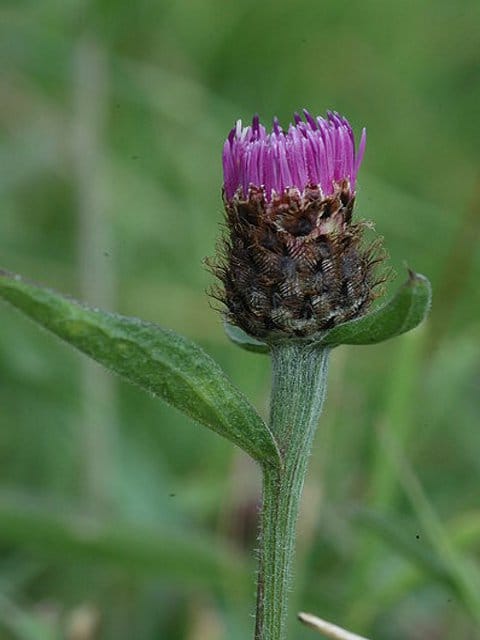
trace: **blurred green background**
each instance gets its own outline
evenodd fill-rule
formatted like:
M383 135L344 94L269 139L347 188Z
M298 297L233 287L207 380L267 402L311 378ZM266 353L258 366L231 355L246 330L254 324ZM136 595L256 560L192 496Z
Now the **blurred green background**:
M333 353L326 409L312 455L302 512L292 608L306 610L379 640L468 640L480 637L480 448L479 205L480 5L477 0L334 1L124 0L3 0L0 10L1 83L0 265L98 306L158 322L200 342L264 414L268 413L269 359L241 351L229 344L204 292L212 281L201 260L213 252L222 217L220 153L224 137L236 118L279 116L284 125L303 106L318 114L331 107L348 116L356 131L368 126L367 150L359 181L358 215L374 220L401 281L405 263L432 278L435 299L429 321L414 333L376 347L341 347ZM260 479L253 463L227 442L108 374L3 305L0 309L0 639L30 640L243 640L252 636L255 528ZM291 639L315 638L314 633L293 623Z

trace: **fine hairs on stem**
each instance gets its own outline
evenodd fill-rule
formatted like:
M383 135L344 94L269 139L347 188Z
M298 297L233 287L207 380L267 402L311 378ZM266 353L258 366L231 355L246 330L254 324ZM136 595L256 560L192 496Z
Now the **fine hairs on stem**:
M294 552L297 516L304 482L308 459L322 407L325 394L329 349L320 350L308 344L292 342L275 346L272 350L272 370L273 378L270 427L278 442L282 457L282 467L278 469L264 467L263 505L261 513L260 536L260 563L258 579L255 640L285 640L288 627L287 608L291 577L291 569Z

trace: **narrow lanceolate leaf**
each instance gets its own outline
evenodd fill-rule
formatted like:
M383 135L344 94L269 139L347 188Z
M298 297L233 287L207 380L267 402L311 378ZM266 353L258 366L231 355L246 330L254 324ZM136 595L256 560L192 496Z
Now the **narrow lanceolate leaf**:
M238 346L246 350L258 353L269 353L269 346L265 343L250 336L240 328L233 325L225 321L224 325L225 333L230 340Z
M352 344L363 345L381 342L406 332L416 327L426 317L431 305L431 284L425 276L409 271L409 278L386 304L371 313L357 319L341 324L329 331L321 340L321 345L336 346L342 344Z
M200 423L231 440L260 462L279 465L279 454L273 437L264 422L240 391L231 383L218 365L199 346L187 339L154 324L86 307L53 291L29 283L19 277L0 270L0 296L38 323L106 367L164 400Z

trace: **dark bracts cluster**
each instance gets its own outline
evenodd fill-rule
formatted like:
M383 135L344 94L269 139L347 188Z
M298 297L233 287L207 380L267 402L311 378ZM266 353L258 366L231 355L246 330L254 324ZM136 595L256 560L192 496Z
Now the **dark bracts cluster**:
M288 189L270 202L266 202L263 189L251 188L247 200L237 196L225 201L226 219L228 232L223 242L222 256L213 269L224 285L213 294L225 304L228 322L238 326L252 336L269 341L295 337L310 338L336 325L364 314L376 295L376 288L383 279L376 274L376 266L384 258L377 242L363 248L362 237L366 223L352 223L354 200L347 181L343 181L328 198L316 187L307 188L301 193L296 189Z

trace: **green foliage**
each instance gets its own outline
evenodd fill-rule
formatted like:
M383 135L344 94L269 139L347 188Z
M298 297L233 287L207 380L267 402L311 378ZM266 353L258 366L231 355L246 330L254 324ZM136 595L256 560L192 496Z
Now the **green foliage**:
M19 640L61 640L59 634L49 625L45 622L43 622L28 612L24 611L14 603L7 598L0 595L0 618L3 622L3 626L14 633L15 637Z
M251 351L257 353L268 353L270 349L268 345L250 336L240 328L224 321L224 328L227 336L233 343L247 351Z
M172 332L134 318L129 318L83 306L50 290L28 283L19 276L0 271L0 296L38 323L116 373L169 403L204 425L231 440L260 462L275 465L279 464L279 456L273 437L264 422L244 397L228 380L216 363L200 348L192 342Z
M213 545L200 531L172 526L138 527L126 521L112 521L108 518L75 511L39 500L32 500L29 496L3 493L0 497L0 540L3 544L8 543L22 544L43 558L55 558L70 562L82 562L120 567L147 575L156 575L170 584L189 584L205 588L218 587L232 580L240 589L248 587L250 577L242 558L225 545Z

